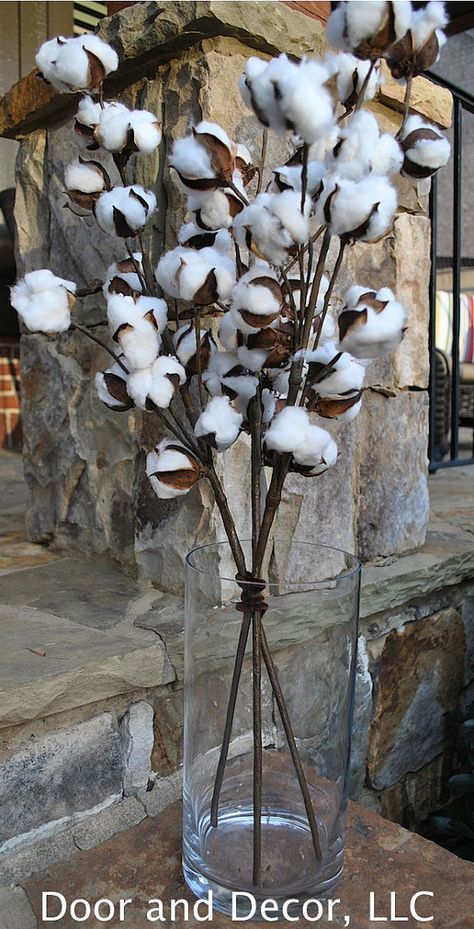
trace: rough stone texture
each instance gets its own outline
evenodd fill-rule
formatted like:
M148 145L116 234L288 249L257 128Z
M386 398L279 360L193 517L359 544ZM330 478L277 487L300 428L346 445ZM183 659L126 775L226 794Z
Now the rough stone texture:
M360 463L360 496L358 518L358 552L363 561L379 556L387 556L415 549L424 543L429 518L428 465L426 450L426 439L428 424L428 395L424 392L402 392L390 401L390 416L386 412L386 398L376 394L366 396L358 421L358 431Z
M129 638L80 625L39 610L1 606L0 611L3 651L0 728L96 701L117 694L129 692L141 687L156 687L173 680L174 675L165 654L161 641L143 646Z
M0 887L0 929L37 929L37 921L27 896L23 888L19 886L11 887Z
M334 467L314 480L290 474L285 483L281 503L274 525L274 538L303 541L332 546L351 552L357 547L357 529L356 522L358 483L357 478L357 424L330 424L326 427L338 442L339 458ZM314 552L308 548L306 564L300 549L296 569L300 578L312 576L314 564Z
M140 799L145 809L148 816L156 816L181 797L182 791L182 771L177 771L167 777L160 777L156 779L151 790L142 795Z
M121 721L122 736L124 741L125 753L124 791L126 796L135 794L147 787L151 771L151 755L154 741L153 722L153 707L145 701L140 701L133 704Z
M417 771L442 752L446 744L446 730L445 713L458 705L464 677L465 636L461 617L456 610L447 609L416 623L409 623L402 632L393 631L387 636L370 644L372 671L376 679L373 721L370 730L368 754L368 774L370 784L377 789L389 788L410 771Z
M451 92L422 77L416 77L413 82L411 102L411 108L442 127L447 128L451 125L453 104ZM380 101L386 105L400 111L403 109L403 103L405 88L391 77L388 67L382 61L382 71L384 78L384 82L381 88L379 96Z
M358 641L354 709L351 752L349 787L349 794L353 799L358 799L364 785L366 777L366 762L369 731L373 710L372 705L373 683L369 667L369 659L365 638L360 634Z
M75 844L79 850L86 850L104 842L113 836L136 825L142 821L147 814L142 803L134 797L127 797L122 801L106 809L87 818L73 827L71 833Z
M380 811L383 816L412 830L416 830L440 804L443 790L446 786L447 775L449 772L451 759L448 752L434 759L418 771L407 773L403 780L395 785L384 790L380 795Z
M70 831L64 831L56 835L34 841L22 846L18 850L11 853L0 854L0 881L5 884L17 884L25 878L37 873L58 862L70 859L75 855L78 850Z
M369 891L374 890L385 911L392 891L397 891L399 911L407 915L410 897L421 889L431 891L436 896L432 906L428 900L420 901L419 915L434 915L441 929L474 929L474 896L472 888L473 866L419 837L355 804L349 804L345 875L336 892L341 901L340 914L349 913L355 929L368 926L369 915ZM94 850L78 854L73 862L52 868L23 884L36 914L40 913L42 891L64 892L69 900L80 897L92 900L108 897L116 901L125 895L134 902L125 910L126 920L120 924L115 920L108 924L114 929L138 929L145 925L148 899L159 897L166 903L171 899L186 898L190 903L190 919L182 920L182 909L173 925L180 929L202 926L192 914L193 897L185 887L181 874L181 807L176 803L158 817L144 820L141 824ZM216 913L209 926L228 927L229 918ZM345 925L343 920L329 922L323 917L317 926L332 927ZM61 929L76 929L77 925L67 915L62 921ZM410 915L403 925L410 929L417 929L421 924ZM256 929L267 927L269 922L254 922Z
M63 730L38 741L33 745L27 744L3 764L0 770L0 790L2 810L2 823L0 829L0 839L2 843L32 831L40 825L68 817L99 805L112 796L121 794L124 762L119 734L113 729L111 715L105 714L70 730Z

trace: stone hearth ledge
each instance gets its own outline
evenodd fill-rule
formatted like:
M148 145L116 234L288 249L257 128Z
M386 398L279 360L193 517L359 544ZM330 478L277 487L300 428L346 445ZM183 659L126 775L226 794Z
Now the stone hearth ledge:
M0 729L144 688L161 686L182 677L182 650L183 604L181 598L148 587L144 589L117 568L78 556L59 558L53 555L49 562L20 570L15 556L10 575L4 561L0 615L2 650L0 662ZM361 619L396 608L408 602L465 582L474 576L474 535L433 514L433 520L424 546L418 552L364 568L361 605Z
M138 78L154 75L158 66L206 39L218 37L233 37L248 48L270 55L286 52L297 56L320 54L325 48L324 24L278 2L255 3L236 0L230 3L223 0L187 0L187 2L160 3L156 2L139 3L103 20L98 29L98 34L115 47L121 60L120 68L105 84L105 95L112 95ZM15 84L0 101L0 137L19 138L52 122L62 121L74 112L77 96L60 94L43 82L36 70ZM450 125L452 104L451 93L421 77L414 80L414 106L423 115L446 127ZM387 75L381 94L381 100L388 107L398 112L402 109L401 88Z
M378 916L389 913L391 891L397 894L398 915L406 916L406 921L396 924L412 929L427 925L447 929L474 929L474 895L473 886L474 866L422 838L354 803L349 803L345 876L334 895L342 904L335 908L336 919L328 923L324 917L316 923L320 928L345 926L343 914L350 914L352 929L367 929L369 922L369 892L376 894ZM127 929L145 929L148 899L158 898L163 900L166 914L169 900L186 898L190 905L190 919L185 921L180 914L172 924L177 929L194 929L203 924L192 916L193 898L184 884L181 872L181 804L176 802L155 818L144 818L141 823L93 849L75 854L71 860L51 867L22 884L35 915L40 922L42 893L50 891L62 893L69 902L79 898L94 902L102 898L113 900L131 899L132 903L125 908L125 921L114 919L106 924L114 929L120 925ZM425 917L434 914L434 922L420 922L408 914L411 897L421 891L432 892L433 898L423 897L418 900L418 914ZM204 924L210 927L229 927L229 918L216 913L215 918ZM67 915L61 920L61 929L76 929L77 923ZM261 921L249 924L258 929L272 924ZM316 924L303 919L294 925L309 927ZM395 925L387 921L370 925ZM172 925L169 919L161 925Z

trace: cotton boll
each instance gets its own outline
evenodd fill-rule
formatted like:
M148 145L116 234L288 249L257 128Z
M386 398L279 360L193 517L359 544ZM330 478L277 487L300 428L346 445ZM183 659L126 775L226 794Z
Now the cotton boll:
M235 280L235 264L233 260L216 249L205 247L199 250L179 246L166 254L160 259L155 274L157 281L170 296L194 302L200 305L209 305L217 300L227 300Z
M75 301L76 283L56 277L50 270L44 269L28 273L11 288L11 303L29 330L35 332L53 333L66 331L69 327L71 322L70 311Z
M180 443L166 439L161 442L155 449L147 455L146 472L155 493L159 499L171 499L186 494L201 477L201 469L198 461L193 454Z
M396 349L402 340L406 327L406 312L403 306L397 302L391 290L387 288L383 288L377 292L365 291L358 296L357 302L354 302L355 293L349 294L351 303L344 308L339 317L339 346L342 351L349 352L356 358L365 359L377 358Z
M404 155L402 170L403 175L417 180L431 176L448 162L451 152L449 143L436 126L425 121L420 116L410 116L407 121L401 142Z
M175 168L183 185L191 190L214 190L225 182L231 182L235 166L235 160L234 147L224 129L215 123L203 121L194 128L192 136L179 140L174 144L169 163Z
M120 345L130 369L145 368L153 362L157 356L161 343L161 339L158 329L158 320L164 316L163 301L141 296L136 300L131 296L115 293L109 297L107 304L107 311L109 326L113 339Z
M232 314L229 312L224 313L220 323L218 335L220 343L226 351L231 353L236 352L243 342L243 338L236 325L235 324Z
M432 67L439 58L439 53L446 40L442 28L449 22L445 10L445 5L437 0L430 0L423 8L413 11L410 28L402 38L392 46L387 55L387 63L395 80L415 76Z
M309 224L308 217L311 203L308 196L305 203L305 216L301 212L301 197L295 192L288 190L280 194L259 194L252 205L244 208L235 218L233 224L234 233L237 241L240 245L249 247L259 257L276 266L280 266L287 261L289 252L298 244L303 244L309 237Z
M265 364L270 350L250 349L244 345L239 347L237 352L240 363L249 370L253 372L257 372L261 371Z
M361 2L342 2L330 15L327 26L328 41L332 47L354 53L357 58L375 60L387 52L395 41L405 35L411 24L411 3L406 0L395 0L391 3L380 0L361 0Z
M142 292L142 284L139 276L136 270L136 265L142 273L142 254L136 251L133 255L135 261L128 257L109 266L106 273L106 279L103 286L103 293L106 298L113 293L120 293L131 296ZM161 304L165 301L159 301Z
M341 53L336 55L328 55L325 60L326 65L332 74L336 74L338 97L347 110L351 109L355 106L370 67L370 61L363 61L348 53ZM371 74L364 92L363 102L367 102L374 98L380 82L380 72L376 67Z
M445 8L445 4L436 0L431 0L425 7L413 12L411 30L414 42L414 45L417 50L421 49L434 33L439 29L443 29L448 24L448 17Z
M200 330L199 359L197 352L197 336L193 321L190 324L181 326L176 332L173 337L173 341L177 357L186 370L188 377L191 377L200 371L203 373L207 370L212 356L217 349L215 341L210 331L206 330Z
M190 248L201 249L207 247L215 248L219 252L228 257L231 257L233 246L232 238L227 230L222 229L211 231L204 231L198 227L195 223L190 222L182 225L178 233L178 241L180 245Z
M202 192L192 195L188 198L188 207L191 212L195 213L196 217L196 221L201 229L207 231L215 231L221 229L228 229L231 224L233 215L240 211L243 205L241 201L237 202L237 198L232 194L229 195L222 190L209 191Z
M134 143L135 147L140 154L150 154L159 146L162 138L162 131L155 115L149 111L141 110L135 110L130 113L130 127L133 133Z
M93 142L95 129L99 122L103 111L98 101L96 104L88 94L81 98L75 118L74 127L75 132L83 139L83 141L89 143L89 147L97 148L97 143ZM109 105L104 102L104 110Z
M318 202L316 214L320 222L327 224L332 235L337 235L348 240L370 241L382 237L391 226L397 203L397 194L385 177L373 174L357 182L336 177L326 186Z
M170 158L170 165L175 168L184 184L192 188L194 182L207 179L212 182L208 185L210 190L214 186L215 178L215 174L212 168L210 156L208 152L203 146L199 144L192 135L175 141Z
M323 473L335 464L337 459L337 445L328 432L314 424L310 423L305 432L304 441L294 449L294 461L306 476L316 476Z
M275 416L265 436L265 444L267 448L280 454L290 453L293 454L296 448L301 444L303 444L310 424L308 413L301 407L290 406L285 408Z
M324 397L339 396L352 391L357 391L362 388L365 376L365 368L340 345L329 341L312 351L306 353L306 360L309 364L308 383L315 388L320 396ZM321 370L329 365L329 369L324 375ZM334 360L341 351L343 352L340 358Z
M157 356L161 343L161 339L158 333L152 324L147 319L142 319L129 328L125 327L120 333L117 340L122 350L127 362L131 369L145 368L153 362Z
M105 371L96 373L95 378L95 383L98 396L101 401L111 409L117 412L126 412L134 407L134 401L130 396L127 389L127 374L118 362L116 362Z
M223 451L232 445L238 437L243 420L242 414L233 409L227 396L218 396L211 399L197 420L194 430L196 436L205 440L219 451Z
M186 382L186 371L174 356L161 355L147 368L135 371L128 377L128 391L138 407L144 410L154 408L167 409L171 402L178 387Z
M231 352L227 352L215 351L211 357L208 368L203 376L203 382L211 395L222 395L222 380L229 371L236 367L239 363L237 356Z
M319 138L324 137L330 129L334 121L334 104L326 83L329 79L329 74L321 63L310 60L304 60L299 66L280 82L277 81L278 91L281 96L278 103L287 124L306 144L312 144Z
M65 184L67 189L80 191L84 193L94 193L102 191L105 185L104 172L96 163L92 162L86 163L77 158L66 167L65 172Z
M231 309L236 326L243 332L261 328L272 324L280 313L283 300L282 291L275 273L268 265L256 265L243 275L233 288L231 296ZM246 328L242 327L242 322L246 324Z
M236 408L245 415L250 398L255 396L258 385L258 378L251 376L239 362L238 357L234 354L222 352L216 352L212 355L208 369L203 376L203 381L209 393L213 396L225 395L235 402Z
M132 237L143 231L147 221L156 209L156 196L151 192L138 185L128 187L116 187L102 194L94 206L94 213L98 224L102 230L112 235L123 237Z
M286 190L291 190L297 192L301 192L302 186L302 165L289 166L283 165L272 172L273 176L271 181L267 187L267 193L281 193ZM307 194L312 199L317 196L326 169L322 162L309 160L307 167Z
M371 169L373 153L379 140L379 130L377 121L371 113L361 110L355 114L347 125L340 129L338 142L326 159L328 170L336 171L339 177L358 181L368 174Z
M95 35L84 34L73 38L66 39L60 36L43 44L36 55L36 64L45 79L61 92L75 92L79 90L92 90L99 86L107 75L118 68L118 57L115 51Z
M403 151L398 141L388 133L384 133L380 137L375 147L372 157L372 170L375 174L382 175L389 175L399 173L403 163Z
M256 57L250 58L246 64L244 74L240 81L240 89L247 106L252 109L259 120L264 126L270 127L282 135L287 128L276 97L274 81L283 77L293 66L284 55L268 63Z
M245 66L244 73L239 80L239 88L245 103L249 109L254 109L254 102L251 89L253 80L265 71L268 65L268 61L259 58L254 56L248 59Z

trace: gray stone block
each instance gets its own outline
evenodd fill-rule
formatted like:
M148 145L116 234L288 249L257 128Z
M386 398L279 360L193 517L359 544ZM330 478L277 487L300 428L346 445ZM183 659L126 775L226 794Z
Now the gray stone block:
M104 842L112 836L136 825L144 819L146 815L143 805L134 797L129 797L124 800L98 813L94 814L73 827L71 832L75 845L81 850L86 850Z
M151 757L153 749L154 737L153 718L154 714L152 706L143 700L132 704L132 705L121 721L121 729L124 742L125 756L124 789L125 795L133 795L147 787L151 772Z
M0 827L0 840L4 843L15 837L26 834L48 823L70 817L100 804L112 797L122 794L124 763L123 750L119 733L113 728L111 714L105 714L75 726L27 743L0 767L0 805L2 812Z
M37 921L25 890L19 886L0 886L0 929L37 929Z
M0 881L5 884L15 884L34 874L39 873L58 862L67 860L77 854L78 849L74 842L70 831L64 831L56 835L43 838L19 848L12 852L0 854Z
M147 815L152 817L157 815L181 797L183 776L181 770L163 778L157 778L151 791L145 793L139 798L146 811Z

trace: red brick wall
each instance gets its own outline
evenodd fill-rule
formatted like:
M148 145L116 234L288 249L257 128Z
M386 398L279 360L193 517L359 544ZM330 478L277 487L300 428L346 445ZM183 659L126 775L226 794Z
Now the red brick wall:
M290 6L309 16L317 19L325 23L329 16L331 10L329 0L326 2L317 2L317 0L295 0L285 0L286 5Z
M17 451L21 450L22 435L20 417L20 355L19 340L14 337L0 336L0 448Z
M299 0L284 0L286 4L295 8L309 16L319 19L323 22L327 21L330 11L330 2L324 2L324 0L317 2L317 0L306 0L306 2L299 2ZM134 2L108 2L107 7L109 16L129 6L134 5Z

